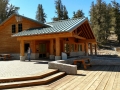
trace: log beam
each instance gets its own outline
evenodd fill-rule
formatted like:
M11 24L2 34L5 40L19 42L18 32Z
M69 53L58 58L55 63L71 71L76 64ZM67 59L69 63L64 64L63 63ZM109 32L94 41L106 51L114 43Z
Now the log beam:
M60 38L56 38L56 56L60 56Z
M74 35L72 36L78 39L84 39L85 41L86 38L80 36Z
M20 43L20 56L24 56L24 40L21 40Z

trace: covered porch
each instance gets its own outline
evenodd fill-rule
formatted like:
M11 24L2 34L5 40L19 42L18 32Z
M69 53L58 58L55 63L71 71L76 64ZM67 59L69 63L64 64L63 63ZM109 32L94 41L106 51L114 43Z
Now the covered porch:
M97 45L94 41L96 40L92 39L85 39L79 36L76 37L75 38L73 33L63 33L59 34L49 35L35 36L19 37L18 39L20 42L20 60L24 61L26 58L26 54L28 47L29 46L30 46L32 51L31 58L32 59L48 58L54 60L59 60L64 58L64 56L62 56L62 53L66 53L67 57L73 57L82 55L86 56L91 55L97 55ZM68 34L68 36L66 35ZM61 37L58 37L59 36Z
M32 59L37 59L46 57L47 58L57 60L64 59L61 57L63 57L62 53L65 53L67 57L68 56L72 57L76 56L83 55L89 56L87 55L96 55L97 53L97 43L94 35L89 24L89 22L87 18L83 17L84 18L80 18L74 19L66 20L55 22L47 23L49 24L46 24L51 26L46 28L30 29L18 33L12 36L17 37L17 39L20 43L20 60L25 60L25 51L27 50L27 46L30 46L32 50L31 60Z

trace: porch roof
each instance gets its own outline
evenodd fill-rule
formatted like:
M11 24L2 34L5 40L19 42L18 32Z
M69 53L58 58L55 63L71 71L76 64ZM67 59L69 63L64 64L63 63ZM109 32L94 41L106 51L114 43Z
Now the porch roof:
M17 33L11 36L14 36L12 37L26 36L34 35L45 34L59 33L64 32L70 32L74 30L76 28L82 24L87 20L89 20L85 17L80 17L82 18L78 18L63 20L58 21L47 23L45 24L50 26L51 27L41 28L31 28L27 30L25 30L21 32Z

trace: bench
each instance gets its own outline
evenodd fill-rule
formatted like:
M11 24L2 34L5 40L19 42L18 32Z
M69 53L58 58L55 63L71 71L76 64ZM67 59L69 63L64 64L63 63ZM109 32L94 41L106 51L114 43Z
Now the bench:
M80 58L82 59L77 59L73 61L74 65L76 65L78 63L82 63L85 70L86 69L87 69L88 66L91 66L90 61L90 59L88 58ZM87 61L87 62L86 63L86 61Z
M0 54L0 59L7 60L5 59L9 59L10 61L11 57L10 54Z

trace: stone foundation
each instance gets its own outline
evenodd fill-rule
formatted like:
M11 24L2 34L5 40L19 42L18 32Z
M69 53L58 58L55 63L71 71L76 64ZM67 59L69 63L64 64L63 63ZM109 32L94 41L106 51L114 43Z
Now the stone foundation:
M25 56L20 56L20 61L25 61Z
M50 60L51 60L55 59L55 55L49 55Z
M61 60L61 56L55 56L55 60Z

